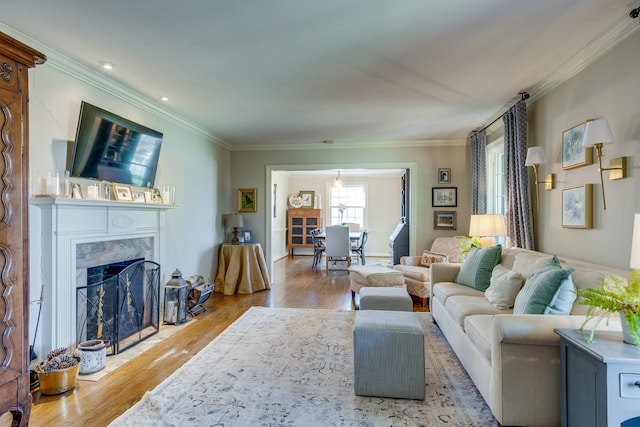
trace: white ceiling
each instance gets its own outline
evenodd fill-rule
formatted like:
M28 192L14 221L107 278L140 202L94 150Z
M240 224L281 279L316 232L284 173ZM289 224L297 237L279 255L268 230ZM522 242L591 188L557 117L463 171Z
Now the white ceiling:
M166 107L232 145L288 144L321 142L459 140L498 116L523 91L535 92L556 82L558 71L571 60L586 63L603 49L584 50L626 23L638 0L401 0L192 0L181 2L173 0L22 0L3 5L0 22L72 59L97 70L99 61L110 61L116 65L110 76L152 100L167 95Z

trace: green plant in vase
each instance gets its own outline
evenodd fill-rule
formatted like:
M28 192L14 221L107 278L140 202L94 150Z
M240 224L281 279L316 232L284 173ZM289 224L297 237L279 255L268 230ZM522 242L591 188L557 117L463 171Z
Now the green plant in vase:
M454 237L457 239L461 249L457 262L463 262L470 250L472 246L481 247L481 241L480 237L456 236Z
M591 331L588 342L592 343L594 338L595 330L602 320L607 319L616 313L620 315L623 329L623 333L628 331L629 338L625 337L625 341L635 345L640 349L640 270L633 270L626 282L614 276L610 276L610 283L601 282L599 288L585 288L577 290L577 296L584 298L575 303L588 306L587 316L580 328L581 332L590 321L595 320L591 327Z

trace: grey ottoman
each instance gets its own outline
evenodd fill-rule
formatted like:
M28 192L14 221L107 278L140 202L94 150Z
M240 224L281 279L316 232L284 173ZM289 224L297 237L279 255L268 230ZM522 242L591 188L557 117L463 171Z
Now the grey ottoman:
M378 310L401 311L413 311L413 302L409 294L404 288L386 287L364 287L360 289L360 310Z
M353 332L354 338L354 387L356 395L414 399L424 400L425 396L425 374L424 331L416 313L389 311L368 310L356 312Z

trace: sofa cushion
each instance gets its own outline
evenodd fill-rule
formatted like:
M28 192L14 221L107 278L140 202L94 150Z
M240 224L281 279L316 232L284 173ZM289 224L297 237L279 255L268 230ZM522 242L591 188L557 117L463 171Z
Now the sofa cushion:
M539 255L535 253L520 253L516 255L512 270L521 274L525 280L535 271L545 266L550 263L560 268L560 264L557 257L549 255Z
M456 276L455 282L468 286L473 287L478 290L485 291L490 285L490 280L493 269L497 265L501 258L502 246L497 245L492 247L480 249L474 246L470 249L469 253L463 262L459 272Z
M558 289L545 309L544 314L548 314L565 315L570 314L573 304L577 297L575 285L572 280L572 273L567 278L562 281Z
M461 285L453 282L441 282L433 288L433 294L435 298L442 302L443 306L445 305L447 299L452 296L457 295L462 295L478 297L484 296L482 292L470 287Z
M476 349L484 356L489 363L491 363L491 325L494 315L470 315L465 318L464 323L464 327L465 333L468 338L473 344Z
M596 288L600 286L599 284L605 280L605 276L604 273L596 271L578 270L573 272L571 276L572 281L576 289L591 288ZM583 299L580 296L573 305L571 312L572 315L586 315L588 308L587 306L576 303Z
M423 253L421 260L420 265L424 267L429 267L433 263L439 263L448 261L448 257L447 255L429 251L425 250Z
M498 264L493 270L490 281L490 285L485 292L485 296L490 303L497 308L503 310L512 308L516 297L522 286L523 278L518 272L513 271Z
M516 314L544 314L547 310L552 300L557 299L556 295L560 288L562 283L574 270L561 268L555 257L546 264L546 265L531 273L527 279L524 286L517 296L515 302L513 312ZM562 291L566 291L565 287Z
M446 299L445 308L451 317L463 328L465 319L467 316L480 314L485 314L489 315L509 313L506 311L497 309L489 303L483 295L474 296L464 295L453 295Z
M407 265L397 264L399 265L394 265L394 269L402 273L406 277L412 278L412 279L423 282L428 283L430 279L430 269L426 267L421 266Z

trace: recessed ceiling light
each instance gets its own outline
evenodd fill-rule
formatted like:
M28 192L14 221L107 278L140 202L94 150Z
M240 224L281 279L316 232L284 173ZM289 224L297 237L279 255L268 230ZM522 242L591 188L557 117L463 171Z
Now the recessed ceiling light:
M170 100L169 99L167 96L161 96L160 98L161 100L166 102Z
M107 70L111 70L114 68L114 64L110 62L103 61L99 62L99 63L101 67Z

